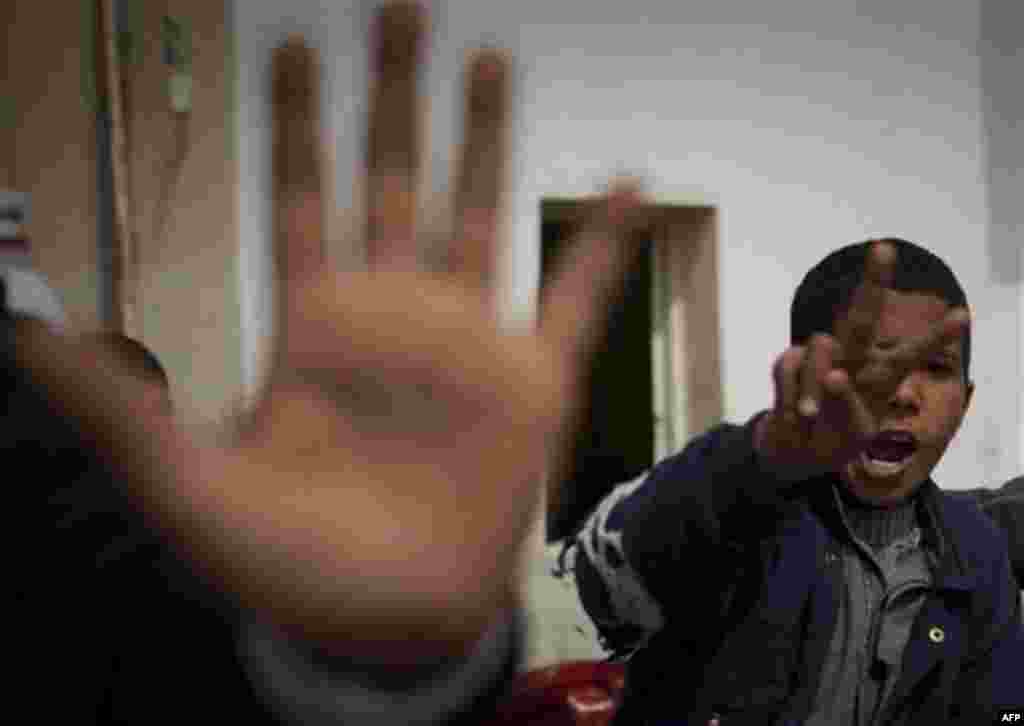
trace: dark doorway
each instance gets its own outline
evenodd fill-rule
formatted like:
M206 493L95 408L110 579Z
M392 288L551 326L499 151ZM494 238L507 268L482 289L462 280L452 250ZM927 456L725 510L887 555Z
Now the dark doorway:
M606 336L595 352L586 387L587 401L574 442L566 478L559 482L550 482L549 503L546 520L546 538L549 544L573 535L588 514L614 486L639 475L653 464L654 434L651 334L652 272L651 244L647 242L632 264L623 294L610 311ZM543 201L541 207L541 276L540 305L544 304L544 292L556 261L577 229L581 202Z

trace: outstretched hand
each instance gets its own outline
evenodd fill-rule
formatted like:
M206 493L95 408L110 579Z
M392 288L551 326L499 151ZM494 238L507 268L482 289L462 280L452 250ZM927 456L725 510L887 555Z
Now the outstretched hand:
M877 242L869 247L863 278L845 314L838 317L833 334L817 333L804 345L792 346L777 358L773 368L775 407L759 420L754 443L763 461L785 478L795 480L842 468L878 430L879 403L887 401L908 374L962 335L970 319L964 308L952 308L923 334L883 348L876 345L876 329L884 306L886 290L891 287L896 250L887 242Z
M580 378L610 299L623 280L633 235L642 222L643 208L635 185L619 184L600 202L555 276L537 329L512 333L499 325L493 291L508 114L509 60L499 51L480 51L471 58L466 77L465 136L455 178L451 234L442 263L425 266L423 250L439 243L415 222L420 117L416 84L426 20L418 3L387 3L375 24L367 150L365 240L369 263L361 272L338 273L323 264L323 216L315 61L301 41L289 41L274 55L275 167L279 248L279 325L267 390L240 438L230 447L199 443L178 430L140 421L129 385L110 361L89 365L69 341L38 335L22 342L22 362L33 369L67 410L87 423L97 443L128 477L146 511L209 573L247 604L287 628L358 654L363 647L380 657L382 644L393 643L405 652L474 641L507 598L519 547L531 519L541 475L559 453L580 394Z

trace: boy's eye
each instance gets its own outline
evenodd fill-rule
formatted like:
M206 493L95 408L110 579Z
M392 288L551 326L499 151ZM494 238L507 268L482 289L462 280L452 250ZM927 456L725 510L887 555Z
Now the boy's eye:
M928 371L934 374L941 375L951 375L956 372L954 366L950 362L943 360L933 360L928 363Z

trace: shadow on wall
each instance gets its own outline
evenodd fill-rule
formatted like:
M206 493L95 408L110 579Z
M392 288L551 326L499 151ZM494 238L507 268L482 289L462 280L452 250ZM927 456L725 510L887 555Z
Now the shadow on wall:
M982 98L986 141L986 182L988 189L989 232L988 249L992 279L998 284L1010 285L1023 283L1021 261L1024 233L1024 178L1021 171L1024 167L1024 97L1020 90L1020 80L1024 75L1024 59L1020 31L1024 24L1024 3L1001 0L981 0L981 33L980 48Z

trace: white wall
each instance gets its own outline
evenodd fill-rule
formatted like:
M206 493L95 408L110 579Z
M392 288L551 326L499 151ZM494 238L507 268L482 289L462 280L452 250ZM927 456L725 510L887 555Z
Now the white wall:
M993 126L985 121L979 44L982 0L804 0L695 2L567 0L451 0L439 7L428 86L434 109L431 125L434 174L440 181L454 142L459 65L465 48L487 40L512 49L519 59L518 145L510 200L512 253L507 259L508 302L519 316L530 317L537 283L538 200L545 195L588 194L616 169L642 173L661 200L697 200L719 205L725 401L729 419L743 419L770 403L769 363L786 346L790 295L803 273L833 247L868 237L894 235L921 242L943 256L957 271L974 309L976 322L973 374L978 384L973 410L935 477L948 488L992 485L1024 471L1024 332L1024 291L1020 277L996 279L990 249L992 178L986 156ZM368 5L321 0L246 0L235 5L239 63L240 203L247 381L255 382L261 338L271 326L267 293L269 154L266 72L269 50L289 32L302 31L327 59L326 117L337 134L337 197L348 199L361 136ZM999 83L988 92L1020 93ZM1000 144L1010 148L1004 123Z
M1004 298L1004 314L1010 319L1015 289L1017 294L1018 322L1017 381L1024 382L1024 318L1024 204L1024 173L1024 94L1020 93L1024 69L1024 46L1020 30L1024 25L1024 3L1007 3L1000 0L980 0L981 33L980 52L986 156L989 228L988 233L988 256L993 284ZM1018 386L1019 442L1024 442L1024 384Z

